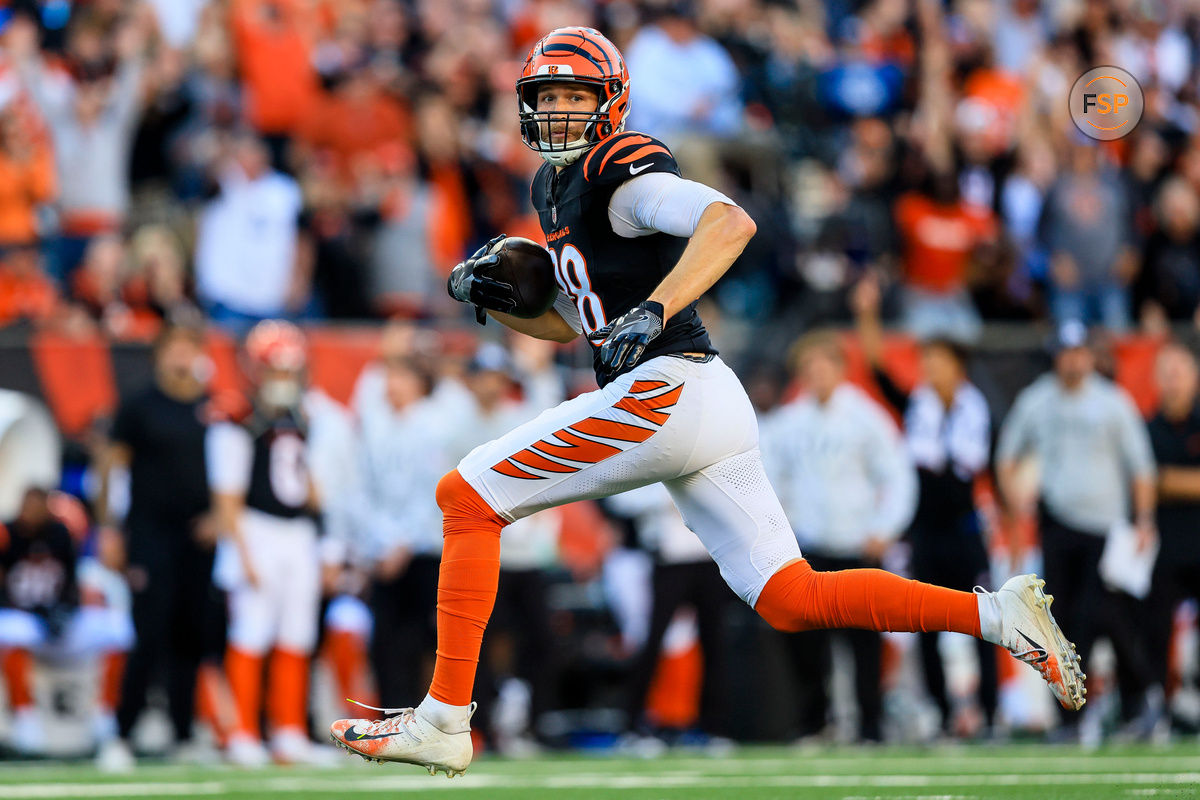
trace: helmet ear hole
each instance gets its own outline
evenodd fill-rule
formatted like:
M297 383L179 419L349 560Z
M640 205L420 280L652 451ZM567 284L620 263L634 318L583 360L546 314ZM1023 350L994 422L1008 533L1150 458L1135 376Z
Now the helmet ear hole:
M606 137L611 135L613 131L612 124L608 122L604 122L600 127L600 133L602 137Z

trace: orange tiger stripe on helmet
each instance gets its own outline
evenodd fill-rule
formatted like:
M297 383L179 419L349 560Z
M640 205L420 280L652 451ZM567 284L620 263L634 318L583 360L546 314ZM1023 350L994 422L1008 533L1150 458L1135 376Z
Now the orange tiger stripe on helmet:
M619 49L600 32L591 28L575 26L553 30L535 44L528 55L520 77L516 83L519 118L523 142L556 166L572 163L590 149L622 131L628 115L629 106L628 97L629 74ZM549 122L548 112L537 112L533 91L545 83L553 81L583 83L598 94L597 110L590 114L589 126L584 135L586 142L556 151L541 140L541 127Z

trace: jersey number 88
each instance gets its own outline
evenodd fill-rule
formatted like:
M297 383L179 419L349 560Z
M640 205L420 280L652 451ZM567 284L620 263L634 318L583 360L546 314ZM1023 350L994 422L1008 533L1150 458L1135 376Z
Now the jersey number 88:
M567 244L561 248L561 254L552 247L548 248L555 271L556 279L562 291L574 300L586 335L590 334L603 327L607 324L602 302L600 298L592 289L586 262L581 252L573 244Z

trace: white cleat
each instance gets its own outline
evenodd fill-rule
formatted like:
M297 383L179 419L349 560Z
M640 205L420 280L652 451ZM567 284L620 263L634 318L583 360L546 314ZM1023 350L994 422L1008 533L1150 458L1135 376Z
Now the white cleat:
M121 739L114 737L100 745L96 758L96 769L105 774L127 774L133 772L136 766L136 759L128 743Z
M473 748L469 726L461 730L452 732L440 729L424 715L420 709L405 708L383 710L391 715L382 720L350 719L338 720L331 725L330 735L335 744L367 760L380 763L385 761L409 763L424 767L432 776L441 770L450 778L463 774L472 761ZM476 705L472 702L467 719L474 713Z
M270 755L260 740L245 734L234 734L230 739L226 748L225 755L226 761L235 766L247 769L256 769L268 766L271 762Z
M272 737L270 745L271 756L277 765L297 765L317 767L333 767L340 761L340 755L336 749L327 745L320 745L310 741L306 732L300 729L293 728L278 730Z
M1038 670L1062 706L1069 710L1080 710L1086 701L1085 675L1074 645L1065 636L1049 610L1054 598L1042 591L1045 581L1032 574L1012 577L994 595L1001 613L1002 632L1000 644L1011 652L1013 656Z

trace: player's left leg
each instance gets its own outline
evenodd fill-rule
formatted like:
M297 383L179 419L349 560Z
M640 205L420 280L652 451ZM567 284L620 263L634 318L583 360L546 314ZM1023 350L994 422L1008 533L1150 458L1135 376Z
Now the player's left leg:
M948 631L964 633L999 644L1039 670L1064 708L1080 708L1085 692L1077 655L1048 610L1050 598L1042 593L1044 582L1032 575L1013 577L999 591L974 594L910 580L875 568L816 573L802 557L779 500L766 477L757 446L751 446L665 484L690 528L696 532L718 564L728 585L775 628L791 632L827 628L858 628L876 631ZM745 392L731 372L708 388L718 401L709 417L696 420L701 426L737 427L739 418L752 414Z

